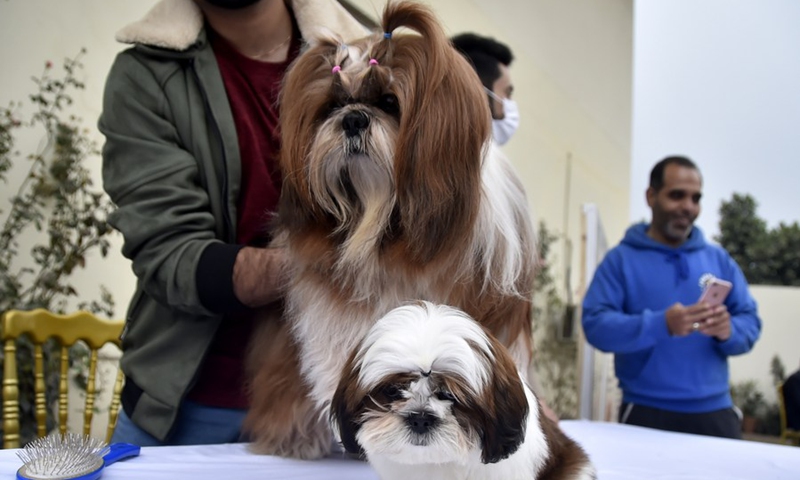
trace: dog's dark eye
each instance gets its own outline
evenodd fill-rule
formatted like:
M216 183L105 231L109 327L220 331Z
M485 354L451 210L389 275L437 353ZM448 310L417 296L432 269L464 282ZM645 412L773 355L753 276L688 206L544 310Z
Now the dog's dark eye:
M440 391L436 392L436 396L438 400L445 401L456 402L456 397L450 392L446 390L438 390Z
M394 401L398 400L402 398L402 393L400 389L395 385L386 385L382 390L383 395L385 395L390 401Z
M396 96L392 94L383 94L377 102L376 106L388 114L393 115L399 113L399 105L398 100Z
M335 112L340 109L345 105L338 101L330 101L325 107L322 112L322 117L325 118L329 117Z

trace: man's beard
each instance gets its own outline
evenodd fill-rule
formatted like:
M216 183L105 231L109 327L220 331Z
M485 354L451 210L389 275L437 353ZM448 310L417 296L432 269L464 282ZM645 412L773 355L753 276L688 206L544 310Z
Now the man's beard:
M682 241L687 240L691 232L694 221L693 219L678 219L673 218L668 221L665 226L664 233L670 239L678 241ZM677 225L679 220L683 223L685 222L687 226Z

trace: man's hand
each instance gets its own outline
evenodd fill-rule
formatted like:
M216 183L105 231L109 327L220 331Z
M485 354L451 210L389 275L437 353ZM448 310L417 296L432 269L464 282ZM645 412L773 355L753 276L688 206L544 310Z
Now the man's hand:
M712 313L712 308L705 304L696 304L689 306L685 306L677 302L669 308L665 313L668 330L672 336L685 336L697 331L699 331L704 321L710 317Z
M721 341L727 340L731 335L731 329L730 316L725 305L722 305L712 307L710 316L703 322L702 321L699 331L704 334L716 338Z
M287 261L284 249L275 248L264 248L244 247L238 252L233 269L233 280L234 292L239 301L248 306L253 308L265 305L277 299L282 295L285 282L286 265Z

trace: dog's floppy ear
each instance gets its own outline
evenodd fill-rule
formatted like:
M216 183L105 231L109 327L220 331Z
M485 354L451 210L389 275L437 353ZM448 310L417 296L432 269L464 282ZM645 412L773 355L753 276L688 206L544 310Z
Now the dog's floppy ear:
M486 403L483 408L481 431L482 463L495 463L506 458L515 452L524 441L527 419L530 409L526 398L524 386L513 361L509 355L496 339L492 338L492 348L495 359L495 367L492 372L493 376L482 397Z
M279 154L279 161L282 178L281 204L279 210L288 213L281 218L281 223L291 222L295 229L316 224L324 220L323 213L313 200L308 177L307 164L316 131L316 124L329 107L329 95L332 87L333 77L330 73L331 65L341 48L335 39L318 38L314 46L310 48L294 62L286 74L280 96L280 125L281 147Z
M338 385L332 400L330 411L330 418L332 426L339 436L343 446L348 453L356 454L364 458L365 452L357 440L356 436L361 427L360 417L363 412L365 406L363 401L364 393L358 385L358 372L355 366L356 349L350 356L344 368Z
M409 250L414 257L412 261L424 263L434 258L444 249L456 248L465 241L476 217L480 196L481 159L491 131L491 117L486 97L479 79L465 58L454 49L432 11L421 4L394 2L388 5L383 18L383 26L388 35L400 26L414 30L421 35L401 35L381 41L375 48L375 56L392 70L394 88L402 110L395 160L399 212L402 230L409 236Z

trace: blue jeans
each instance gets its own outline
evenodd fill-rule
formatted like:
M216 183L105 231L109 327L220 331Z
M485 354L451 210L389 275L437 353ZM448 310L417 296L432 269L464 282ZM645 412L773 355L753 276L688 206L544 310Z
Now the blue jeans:
M230 409L204 406L196 403L185 401L181 406L174 432L166 442L160 441L137 426L121 408L111 443L123 442L143 446L216 444L225 443L234 443L246 441L241 434L241 426L246 413L246 409Z

